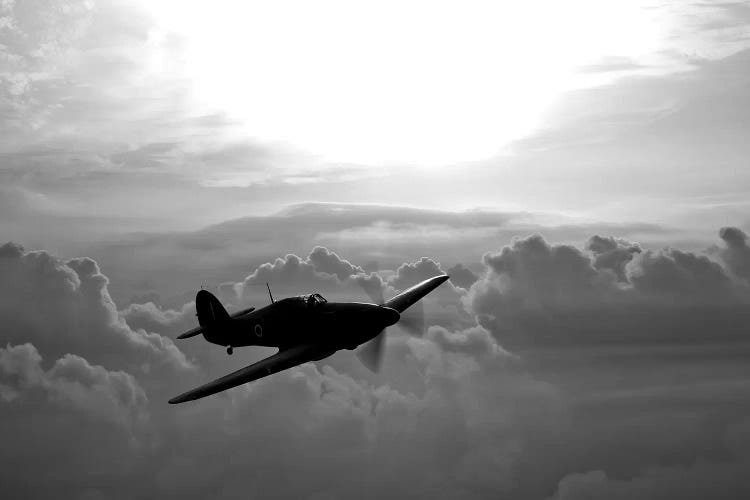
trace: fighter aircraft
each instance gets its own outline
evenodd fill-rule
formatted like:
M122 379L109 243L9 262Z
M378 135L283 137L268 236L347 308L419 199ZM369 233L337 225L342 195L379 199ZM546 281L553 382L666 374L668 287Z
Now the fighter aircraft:
M402 317L403 312L448 279L448 275L439 275L426 280L386 301L382 297L374 297L378 303L346 302L329 302L318 293L274 301L269 287L270 304L259 309L251 308L242 310L230 315L215 296L206 290L199 290L196 296L196 309L199 326L177 337L183 339L202 334L208 342L225 346L229 355L235 347L250 346L276 347L280 350L272 356L168 400L173 404L199 399L307 362L321 360L342 349L352 350L364 344L357 354L363 364L373 371L377 371L381 361L386 327L396 324Z

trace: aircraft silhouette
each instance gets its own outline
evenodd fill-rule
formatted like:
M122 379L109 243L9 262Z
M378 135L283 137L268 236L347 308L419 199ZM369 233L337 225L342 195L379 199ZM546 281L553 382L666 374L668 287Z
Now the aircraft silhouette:
M269 288L272 304L259 309L249 308L230 315L215 296L206 290L197 291L196 310L200 326L176 337L181 340L201 334L209 342L227 347L228 354L232 354L234 347L249 346L277 347L279 351L272 356L168 400L173 404L199 399L307 362L323 359L342 349L352 349L365 344L357 354L365 366L374 371L378 370L382 356L385 328L398 322L403 312L448 279L448 275L439 275L426 280L385 301L381 297L374 303L348 302L329 302L318 294L305 295L274 301Z

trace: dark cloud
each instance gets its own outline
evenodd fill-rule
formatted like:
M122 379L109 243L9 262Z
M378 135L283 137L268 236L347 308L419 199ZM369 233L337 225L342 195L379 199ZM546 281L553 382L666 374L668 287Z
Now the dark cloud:
M38 497L116 492L110 496L185 498L253 496L337 498L411 496L437 498L581 498L646 498L705 497L713 483L717 499L747 487L737 472L747 466L747 357L750 353L746 288L729 277L718 257L671 249L652 251L618 238L590 238L583 249L531 235L483 257L484 270L467 290L445 285L426 302L427 331L421 338L389 332L383 373L377 376L368 373L346 352L316 364L307 364L189 405L170 407L164 401L183 389L250 362L241 352L230 358L197 338L180 344L202 369L200 375L185 372L180 381L153 370L117 371L134 356L111 333L83 328L86 340L101 334L120 356L108 357L71 337L63 337L71 354L52 354L53 346L31 326L43 309L22 306L31 301L44 302L66 323L66 309L96 326L119 321L131 330L170 333L194 322L192 303L170 309L153 303L129 304L119 314L105 294L109 286L93 259L57 259L44 252L28 252L11 243L0 248L0 258L9 269L25 269L3 280L29 284L30 292L16 285L16 323L5 322L2 339L23 338L0 351L0 403L4 445L0 464L21 464L21 475L0 474L8 490ZM221 294L237 301L265 293L264 282L276 283L279 290L343 292L350 299L366 280L390 294L441 269L437 261L425 258L401 263L385 279L326 247L316 247L302 257L290 254L255 265L244 280L224 283ZM52 474L30 479L34 461L22 455L27 443L13 436L29 429L29 414L45 420L40 436L32 436L36 462ZM83 432L82 447L95 438L108 446L91 458L66 443ZM67 463L83 464L98 480L87 481ZM429 313L447 309L453 306L451 323ZM465 306L479 318L479 324L457 312ZM46 369L39 353L56 361ZM80 299L59 302L70 294Z
M733 227L725 227L720 229L719 236L725 242L726 247L719 250L720 257L726 264L728 268L733 274L739 278L750 282L750 247L747 243L747 235L740 229Z
M673 249L667 249L659 252L645 252L634 259L632 264L625 269L628 279L637 295L651 296L680 301L687 305L694 300L705 305L732 299L736 291L728 277L721 266L704 255L698 255Z
M131 328L138 330L139 329L168 335L170 337L188 330L194 327L196 322L196 311L194 302L187 303L178 310L168 309L162 309L152 302L146 302L144 303L134 303L130 304L124 309L120 311L120 314Z
M648 331L655 341L682 335L686 338L696 339L700 328L688 328L680 333L667 323L667 318L679 311L687 316L711 314L718 316L713 320L724 322L726 313L742 317L742 305L748 301L747 288L735 286L719 264L702 255L671 249L641 252L637 246L596 237L587 242L591 255L572 246L547 243L540 235L517 239L499 252L486 254L484 260L489 272L473 285L467 298L474 313L480 315L482 324L491 325L503 344L517 347L558 342L587 343L644 340ZM707 340L712 334L704 331Z
M478 276L476 275L469 269L459 262L445 272L449 275L452 283L462 288L467 289L478 280Z
M750 465L747 461L727 464L698 460L694 464L683 466L651 467L636 477L625 479L612 478L600 470L566 476L560 483L558 490L552 499L557 500L575 500L583 498L605 498L613 500L635 498L659 500L682 499L702 499L707 497L730 500L745 498L750 492L750 481L744 472Z
M121 371L111 372L100 366L91 366L86 359L69 353L57 360L49 370L45 371L41 366L42 358L34 346L29 343L0 349L0 367L3 382L2 389L2 399L8 402L25 397L27 391L41 390L47 394L48 398L63 406L69 406L86 414L129 429L147 419L147 398L144 391L132 375Z
M154 443L151 424L153 404L136 378L127 372L109 370L74 354L67 354L48 365L33 345L28 343L0 348L0 438L4 444L0 455L1 473L4 495L11 498L30 497L42 498L65 497L94 497L125 498L130 496L128 485L134 482L132 477L139 474L140 462Z
M603 237L596 235L589 239L585 248L594 254L594 260L593 264L596 269L608 269L615 273L619 281L625 281L625 267L632 259L633 255L642 251L639 245L611 237Z

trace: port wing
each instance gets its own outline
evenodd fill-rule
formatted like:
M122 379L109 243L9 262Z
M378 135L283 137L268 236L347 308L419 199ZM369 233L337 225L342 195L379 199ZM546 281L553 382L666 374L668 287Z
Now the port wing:
M244 383L250 382L315 359L327 349L319 344L305 344L286 349L260 361L215 380L197 388L184 393L169 400L170 405L198 399L235 387Z

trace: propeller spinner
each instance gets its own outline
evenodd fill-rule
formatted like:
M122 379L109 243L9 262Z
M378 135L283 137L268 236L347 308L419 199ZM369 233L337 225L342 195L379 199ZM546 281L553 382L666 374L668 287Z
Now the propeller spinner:
M424 307L421 301L402 306L394 304L395 308L388 307L390 302L397 300L403 293L387 302L384 299L382 286L373 286L373 280L363 279L358 282L370 299L384 309L392 311L397 314L401 311L398 317L391 317L396 320L386 325L386 327L397 323L405 330L414 335L423 335L425 326L424 313ZM357 351L356 355L367 368L374 372L378 372L381 366L385 342L386 328L384 327L380 332ZM424 293L420 297L432 290L449 278L444 274L422 283L416 286L425 288Z

